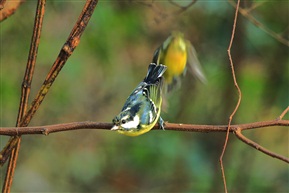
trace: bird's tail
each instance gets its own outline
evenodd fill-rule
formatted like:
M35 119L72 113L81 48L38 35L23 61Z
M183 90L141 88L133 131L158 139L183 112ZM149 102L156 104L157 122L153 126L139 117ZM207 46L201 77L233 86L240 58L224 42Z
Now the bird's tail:
M146 77L144 78L144 82L146 82L148 84L155 84L163 74L166 70L167 68L166 66L161 64L157 65L155 63L151 63L148 68L148 71Z

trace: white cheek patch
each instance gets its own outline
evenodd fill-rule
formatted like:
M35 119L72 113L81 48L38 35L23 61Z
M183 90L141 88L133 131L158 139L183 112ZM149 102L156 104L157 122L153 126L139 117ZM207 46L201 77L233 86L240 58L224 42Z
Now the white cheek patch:
M132 121L127 122L123 124L121 124L121 127L128 129L137 128L138 124L139 126L140 120L140 119L138 115L136 115Z

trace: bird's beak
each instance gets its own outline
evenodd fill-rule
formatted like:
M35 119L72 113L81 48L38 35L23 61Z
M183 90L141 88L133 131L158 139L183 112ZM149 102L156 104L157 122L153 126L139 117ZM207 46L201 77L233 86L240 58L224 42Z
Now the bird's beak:
M119 126L115 125L110 129L113 130L119 130L120 129Z

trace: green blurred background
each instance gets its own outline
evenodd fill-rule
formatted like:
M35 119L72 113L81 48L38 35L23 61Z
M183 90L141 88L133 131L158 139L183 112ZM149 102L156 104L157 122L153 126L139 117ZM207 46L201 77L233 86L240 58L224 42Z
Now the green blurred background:
M142 3L134 1L100 1L78 46L59 75L43 103L31 122L30 126L90 120L101 122L111 122L112 118L119 112L126 98L145 75L155 49L165 40L172 30L181 30L194 45L207 77L208 84L202 84L189 75L185 77L182 87L168 98L169 109L161 115L167 122L202 124L227 124L228 118L238 100L237 92L234 87L227 52L231 34L234 15L234 9L227 1L199 1L181 14L177 13L178 7L166 1L146 1ZM23 136L22 144L12 190L16 192L203 192L223 192L223 184L218 160L221 152L225 137L225 133L198 133L167 131L153 131L135 138L128 137L106 130L82 130L51 134L47 136ZM237 79L243 94L241 105L234 118L233 123L245 123L275 119L289 104L289 65L288 47L277 41L243 17L239 15L232 54L236 70ZM14 15L0 24L1 52L0 127L15 126L17 115L21 84L25 70L32 32L36 1L28 1L21 5ZM263 154L238 140L234 135L230 135L230 139L224 159L225 170L229 192L279 192L289 192L289 169L288 164ZM85 2L81 1L55 1L47 1L42 33L30 100L35 96L49 70L71 30ZM251 13L255 17L271 30L284 33L288 40L288 1L264 2ZM247 131L244 134L270 150L289 157L288 141L289 135L288 127L271 127ZM9 137L1 136L1 148L5 145ZM247 1L241 6L248 6L261 1ZM5 175L5 166L1 171L1 184ZM181 5L186 5L190 1L182 1Z

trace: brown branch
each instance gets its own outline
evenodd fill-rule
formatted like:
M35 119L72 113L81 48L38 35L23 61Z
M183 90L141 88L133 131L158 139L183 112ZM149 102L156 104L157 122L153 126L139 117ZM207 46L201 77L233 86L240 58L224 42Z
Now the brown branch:
M33 77L36 60L40 38L43 20L44 15L45 11L45 0L39 0L37 5L34 25L34 29L31 42L27 65L25 74L23 79L21 92L20 103L18 112L18 116L16 126L24 126L20 124L20 123L27 109L28 101L30 93L30 87ZM11 187L18 157L19 149L20 149L21 137L15 136L9 139L8 148L4 149L1 153L3 159L1 159L1 164L5 163L6 160L9 155L10 148L12 148L10 157L9 162L7 168L5 179L3 185L2 192L10 192Z
M37 6L36 11L34 26L34 30L32 36L29 54L25 74L22 82L21 93L20 102L17 119L16 126L24 126L20 124L20 123L27 109L27 107L31 86L33 76L36 60L40 38L41 33L42 25L45 9L45 1L39 1ZM5 154L2 150L1 155ZM10 143L12 143L13 139L12 140L11 138ZM16 144L15 141L14 144Z
M52 85L62 68L65 64L67 60L71 55L79 43L82 35L91 17L98 0L87 0L87 1L78 19L78 20L74 26L67 40L60 51L60 52L56 60L50 70L40 90L32 103L32 105L23 119L24 120L20 123L23 125L27 125L30 121L41 104Z
M113 125L110 123L100 123L88 121L83 122L77 122L61 124L41 126L29 127L20 128L18 127L6 127L0 128L0 135L6 135L11 136L18 135L16 136L27 135L48 135L52 133L62 132L66 131L88 129L100 129L109 130ZM260 145L248 139L244 140L244 138L240 137L240 132L242 131L260 128L263 128L275 126L289 126L289 120L282 120L276 119L276 120L257 122L235 125L231 125L229 132L234 132L239 139L245 143L270 156L278 159L285 162L289 163L289 159L267 150ZM198 132L208 133L213 132L228 132L228 125L197 125L187 124L165 123L165 130L177 131ZM152 129L159 130L159 126L157 125Z
M35 113L38 109L52 85L57 76L62 68L65 64L67 60L73 52L80 40L80 38L89 21L89 20L98 1L96 0L88 0L85 5L74 27L67 40L63 46L56 60L50 70L42 86L37 95L33 101L29 109L21 121L20 125L23 127L28 125L32 118ZM4 149L1 153L2 157L0 157L0 163L4 163L7 158L7 153L9 156L11 149L15 144L9 143ZM4 154L3 152L9 152Z
M6 2L6 0L0 0L0 22L4 21L6 19L15 13L15 12L24 1L25 0L15 0Z
M3 9L6 2L6 0L0 0L0 11L2 11L2 9ZM2 13L1 14L2 16Z
M66 42L62 48L56 60L46 78L41 88L27 113L23 116L26 111L26 106L25 101L28 100L29 92L26 91L30 90L30 86L29 82L24 81L23 88L25 90L23 97L21 97L21 102L18 119L17 125L20 125L24 127L28 125L50 88L57 76L69 57L71 55L78 44L81 36L88 23L96 5L98 1L96 0L87 0L87 1L73 29ZM3 165L11 153L11 156L8 168L5 182L3 188L2 192L10 192L11 185L17 159L20 142L20 138L17 136L12 138L1 152L0 159L0 163ZM33 55L29 55L28 64L30 60L32 61L35 59ZM31 72L32 70L28 66L26 71ZM32 41L32 44L38 44ZM41 2L45 4L45 0ZM39 14L37 11L36 16Z
M230 129L228 129L228 125L199 125L187 124L165 123L165 130L177 131L196 132L210 133L211 132L234 132L238 138L245 143L256 148L258 150L268 155L278 159L285 162L289 163L289 158L284 157L265 149L260 145L246 138L246 139L240 135L240 132L253 129L269 127L276 126L289 126L289 120L281 120L278 119L274 120L250 123L244 124L234 125L230 125ZM26 127L6 127L0 128L0 135L16 136L27 135L48 135L54 133L74 130L93 129L100 129L109 130L113 125L110 123L100 123L88 121L83 122L76 122L60 124L42 126ZM159 126L157 124L152 130L159 130Z
M236 88L238 92L238 100L236 105L234 109L229 118L228 124L228 128L226 134L225 140L221 154L219 159L222 176L224 187L225 193L227 193L228 192L226 182L225 169L224 171L223 159L226 149L229 138L229 133L231 125L232 119L236 112L239 107L241 101L242 95L242 94L237 82L235 73L234 66L231 54L231 49L235 35L236 23L237 23L238 11L240 3L240 0L238 0L236 8L234 20L233 25L232 33L229 45L228 50L227 50L230 62L230 66L231 68L234 85Z
M250 10L252 9L248 9L248 10L243 8L239 8L239 13L240 11L241 15L248 19L249 21L257 27L262 30L269 35L281 43L287 46L289 46L289 40L288 40L284 38L279 34L266 27L265 25L260 22L248 12L252 11ZM230 4L234 7L236 7L236 3L233 1L232 0L228 0Z
M4 127L0 128L0 135L12 136L31 135L48 135L52 133L62 132L66 131L88 129L96 129L109 130L113 127L112 123L101 123L89 121L82 122L76 122L59 124L51 125L40 126L24 127ZM165 123L165 130L177 131L194 132L201 132L205 133L214 132L228 132L228 125L201 125L187 124L169 123ZM231 125L229 132L236 132L238 128L243 131L261 128L276 126L289 126L289 120L279 120L274 120L258 122L255 122L243 124ZM155 124L153 130L159 130L159 126Z
M237 137L242 141L247 144L256 149L259 151L263 152L263 153L268 155L274 158L276 158L285 162L289 163L289 158L285 157L281 155L279 155L263 147L257 143L249 139L242 134L242 130L239 128L237 128L235 132L234 132Z

